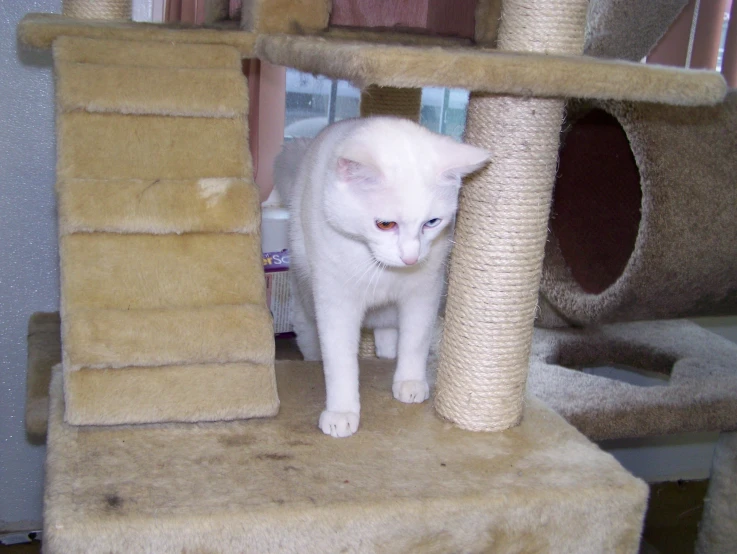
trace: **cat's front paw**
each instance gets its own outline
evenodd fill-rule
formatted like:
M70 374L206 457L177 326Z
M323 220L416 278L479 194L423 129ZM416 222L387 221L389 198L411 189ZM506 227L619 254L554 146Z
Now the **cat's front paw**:
M427 381L413 380L409 380L405 381L395 381L393 385L393 394L395 399L405 403L419 403L423 402L429 398L429 386Z
M342 438L350 436L357 431L359 424L360 417L358 413L352 412L335 412L324 410L319 419L319 428L326 434L336 438Z

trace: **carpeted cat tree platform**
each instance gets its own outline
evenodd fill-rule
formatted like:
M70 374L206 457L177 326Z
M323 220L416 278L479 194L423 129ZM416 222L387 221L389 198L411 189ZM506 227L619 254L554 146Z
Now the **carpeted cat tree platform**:
M737 377L734 370L737 346L687 321L664 321L609 325L594 329L536 330L533 344L528 389L591 440L650 437L679 432L724 430L716 450L710 487L699 539L699 553L726 552L734 537L732 499L737 492L734 479L736 462L733 431L737 430ZM208 448L226 436L229 447L242 447L237 455L284 462L284 472L296 471L295 452L305 468L319 469L327 442L320 447L319 436L310 435L307 414L290 405L283 408L282 416L298 410L290 424L305 434L294 441L288 431L263 444L282 453L265 457L250 424L239 422L199 426L196 432L186 426L170 424L144 427L158 430L157 449L170 456L169 442L200 441L209 436ZM49 396L48 388L53 366L61 361L58 313L37 313L29 321L28 399L25 428L37 443L44 440L47 429ZM643 387L586 373L584 369L612 364L658 371L669 378L667 386ZM383 401L377 410L391 409L392 417L382 417L381 425L393 425L397 411L411 408L395 404L379 389L391 380L389 364L375 360L363 360L364 387ZM322 374L311 364L308 377L302 376L302 363L277 360L277 373L281 380L300 387L310 391L311 411L319 413ZM49 448L77 453L77 459L83 460L87 442L95 437L92 427L73 427L60 422L62 397L57 387L57 419L50 422L51 433L76 441L74 429L87 429L87 440L71 445L50 441ZM146 438L134 426L97 429L96 445L112 436ZM79 470L64 468L67 479L58 478L61 483L83 482L88 469L84 464ZM224 466L211 463L199 472L203 480L219 474ZM48 513L72 494L63 489L57 497L61 501L49 502ZM104 524L109 526L122 525L126 514L117 514ZM389 456L383 443L371 446L367 440L356 453L366 448L379 448L383 456ZM192 459L184 454L177 465L184 474ZM242 485L238 494L260 494L264 491ZM86 496L99 495L99 486L94 478ZM438 437L454 438L452 429L446 424ZM402 452L402 461L417 455L419 461L429 454ZM404 420L400 429L392 429L390 436L402 435L408 422ZM446 460L445 443L440 440L437 455ZM156 488L167 491L174 486L163 481ZM462 443L456 440L451 451L457 455ZM205 447L187 443L194 453ZM417 406L408 412L416 423ZM515 537L516 544L527 547L523 538ZM599 453L607 467L612 459ZM217 460L220 454L211 453L207 460ZM96 509L93 501L89 516L93 517ZM273 477L264 477L265 488ZM148 467L137 458L131 462ZM496 449L493 440L485 446ZM64 539L75 540L76 532ZM267 423L259 422L259 433ZM519 451L520 461L528 454ZM234 453L234 448L225 448L226 453ZM422 434L427 432L421 419ZM505 449L512 442L505 438ZM199 464L203 456L193 458ZM439 467L449 467L444 460ZM71 551L66 543L63 552ZM468 441L479 435L468 435ZM586 548L596 549L592 542ZM423 411L423 418L432 417Z
M35 47L53 47L57 80L58 180L62 280L61 331L62 364L52 379L45 500L44 542L46 552L444 552L453 551L636 552L647 489L543 404L525 394L537 298L565 97L646 101L688 106L719 104L726 90L720 75L694 72L583 57L587 0L478 2L478 44L497 43L497 50L425 38L327 29L331 3L325 0L292 3L244 2L244 30L182 29L117 21L85 21L50 15L27 16L19 27L20 40ZM363 424L356 437L339 442L313 428L325 392L318 365L275 361L271 319L266 309L258 243L259 210L252 182L246 130L247 91L240 73L240 58L251 56L368 85L418 88L433 85L471 88L467 140L493 151L495 163L465 183L461 199L434 403L410 407L391 400L390 367L377 361L362 362Z
M74 427L63 422L62 372L57 371L52 383L45 499L44 546L47 552L81 553L100 552L509 552L636 552L648 488L625 472L611 456L605 454L537 400L529 399L524 423L503 434L479 434L454 428L434 416L432 405L399 405L390 395L393 366L385 362L362 362L362 396L366 423L352 440L336 441L316 431L314 424L323 406L324 386L320 365L286 361L275 364L281 400L281 412L276 418L215 424L96 427Z

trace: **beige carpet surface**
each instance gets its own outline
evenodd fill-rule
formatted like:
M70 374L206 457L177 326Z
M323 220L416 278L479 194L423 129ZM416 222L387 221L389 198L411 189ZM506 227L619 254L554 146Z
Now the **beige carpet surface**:
M362 361L362 422L358 435L342 441L323 435L315 425L325 396L320 365L285 360L276 364L282 407L276 418L212 424L180 424L106 427L71 427L62 421L61 372L54 373L46 470L44 547L47 553L216 552L425 552L542 552L549 553L636 552L647 495L646 485L625 472L611 456L605 454L537 400L529 399L522 425L504 433L485 434L462 431L437 419L430 403L405 406L391 396L391 363Z
M271 63L293 67L299 70L349 80L361 88L370 84L399 87L446 86L485 92L519 96L621 99L683 105L713 104L721 101L727 91L722 76L712 71L697 71L588 57L508 52L477 48L451 48L393 45L311 36L279 35L259 35L255 49L256 56Z
M687 0L591 0L589 4L588 19L586 34L585 53L591 56L639 61L648 54L689 1Z
M723 103L713 107L690 108L622 102L569 105L570 124L564 134L540 291L550 305L564 320L579 326L630 321L737 314L737 189L734 178L737 168L737 91L730 91Z
M45 14L30 14L20 23L18 32L21 43L46 49L58 36L67 36L160 42L182 42L233 45L246 57L254 56L269 62L351 81L360 88L370 84L399 87L448 86L509 95L637 100L683 105L713 104L721 101L726 91L724 79L716 72L692 71L586 57L571 57L494 51L490 49L429 46L408 46L392 42L423 42L402 36L385 41L376 33L354 34L326 33L322 36L245 33L240 36L231 30L195 29L178 30L168 27L130 23L83 23L67 18Z
M609 325L587 329L536 330L532 351L528 390L538 396L592 440L631 438L700 431L724 431L737 430L737 345L688 321L656 321ZM642 386L589 373L587 369L612 366L669 377L656 386Z

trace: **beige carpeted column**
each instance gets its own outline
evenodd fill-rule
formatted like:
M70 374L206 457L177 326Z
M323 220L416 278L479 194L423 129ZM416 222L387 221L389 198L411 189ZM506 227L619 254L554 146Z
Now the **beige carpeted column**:
M501 430L517 425L521 420L535 310L539 285L564 104L563 100L509 97L472 93L469 103L466 136L468 142L492 151L492 163L466 181L461 192L454 249L451 260L445 330L438 373L435 404L440 415L466 429L481 431ZM509 0L503 3L498 45L500 50L564 54L582 54L588 1L584 0Z
M501 12L502 0L478 0L476 5L475 16L475 26L474 39L477 44L495 48L499 29L499 21Z
M121 20L128 20L131 18L132 0L64 0L62 4L62 14L66 16L82 19Z
M286 1L260 0L243 0L241 14L241 28L245 31L257 33L286 33L307 34L320 32L327 29L333 0L312 0Z
M360 117L383 115L392 115L409 119L416 122L420 120L421 96L422 90L418 88L383 87L376 85L371 85L362 90L360 104Z
M359 350L358 354L360 358L370 358L375 357L375 342L372 330L362 329L360 337Z

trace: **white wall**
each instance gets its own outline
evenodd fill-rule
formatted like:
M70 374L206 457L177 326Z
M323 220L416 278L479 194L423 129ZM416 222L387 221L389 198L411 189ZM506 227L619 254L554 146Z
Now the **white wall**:
M29 315L35 311L58 310L58 271L55 204L53 190L55 161L53 87L49 52L20 51L16 39L16 25L24 14L30 12L61 12L61 0L31 0L21 1L1 0L0 5L0 530L36 527L41 520L44 447L30 445L26 440L23 426L24 414L26 347L26 328Z
M737 316L730 316L728 317L705 317L692 319L693 321L706 329L723 337L733 342L737 343Z

